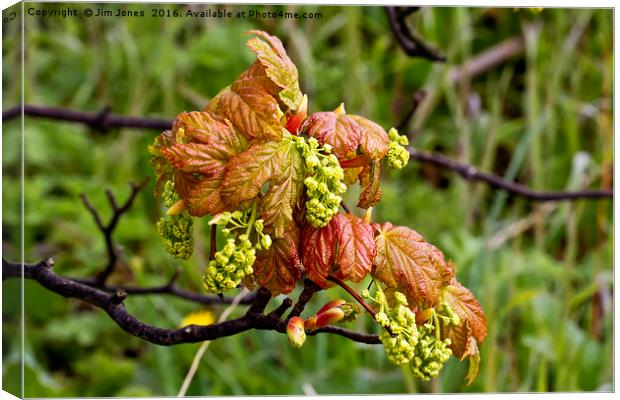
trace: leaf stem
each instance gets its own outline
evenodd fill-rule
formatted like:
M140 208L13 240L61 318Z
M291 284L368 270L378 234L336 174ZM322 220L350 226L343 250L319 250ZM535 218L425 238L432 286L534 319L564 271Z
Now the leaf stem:
M256 199L253 201L251 214L249 223L248 224L246 231L246 236L247 234L248 238L252 230L255 220L256 217L257 203Z
M327 280L335 283L349 293L373 318L376 322L375 316L375 312L373 308L366 302L364 300L358 293L345 283L341 280L333 275L327 275Z
M210 242L210 247L209 260L213 260L215 256L216 250L216 245L217 225L215 224L211 225Z

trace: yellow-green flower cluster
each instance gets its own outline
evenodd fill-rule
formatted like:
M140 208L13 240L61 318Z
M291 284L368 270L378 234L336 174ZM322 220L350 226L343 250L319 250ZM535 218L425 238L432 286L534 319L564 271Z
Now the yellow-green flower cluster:
M306 201L306 218L313 226L318 228L326 226L337 212L342 199L339 195L346 191L346 186L343 181L344 177L344 173L336 156L331 153L331 147L328 143L320 147L318 141L314 138L310 138L306 141L301 137L296 137L297 147L302 152L308 176L305 178L304 182L308 199Z
M441 340L439 333L439 325L429 321L418 328L420 335L418 342L415 349L415 355L410 365L413 375L423 380L429 380L437 376L442 368L444 363L449 359L452 353L449 347L451 343L449 339Z
M388 146L388 150L387 157L388 166L395 169L400 169L407 165L410 156L409 153L404 146L410 145L407 137L403 135L399 135L398 131L394 128L391 128L388 133L390 141Z
M428 321L418 328L420 333L420 337L415 350L416 355L413 359L410 366L413 374L423 380L428 380L437 376L442 368L444 363L448 360L452 353L449 347L451 343L449 338L441 339L441 326L453 325L455 326L460 323L460 318L449 306L446 302L442 302L436 309L430 309L431 313Z
M394 292L394 304L390 307L383 291L379 288L374 298L369 296L367 291L363 291L363 296L370 298L379 306L379 310L375 315L375 319L381 326L379 337L385 348L387 357L390 362L397 365L406 364L410 362L414 356L419 334L415 322L415 314L409 309L407 299L401 292Z
M256 220L256 203L251 210L220 213L208 223L222 226L222 232L226 238L226 243L223 248L215 253L214 258L208 263L203 280L206 291L213 293L220 293L237 287L246 276L253 273L253 265L256 259L256 251L269 248L272 242L270 236L263 233L263 219ZM256 237L256 243L252 243L249 237Z
M185 260L191 257L193 250L193 219L185 212L174 215L167 215L159 220L157 224L157 230L163 241L164 247L166 251L176 258ZM180 200L180 196L175 192L173 181L166 181L162 195L164 201L164 205L168 208L172 207Z

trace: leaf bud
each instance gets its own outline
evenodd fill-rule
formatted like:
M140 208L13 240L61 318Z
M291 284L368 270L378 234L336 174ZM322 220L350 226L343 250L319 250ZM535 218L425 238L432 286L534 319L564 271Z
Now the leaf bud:
M297 348L301 348L304 343L306 339L306 336L304 328L304 320L300 317L292 317L287 324L287 334L289 342L293 347Z

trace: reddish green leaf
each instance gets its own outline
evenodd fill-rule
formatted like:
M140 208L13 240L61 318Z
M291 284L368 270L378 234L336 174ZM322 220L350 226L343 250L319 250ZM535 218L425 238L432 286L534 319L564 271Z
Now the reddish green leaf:
M214 215L226 210L226 206L223 202L220 195L220 189L222 181L222 174L216 176L206 177L180 171L177 171L175 175L175 189L184 200L188 211L192 216Z
M247 145L247 140L236 132L227 121L216 115L206 112L180 113L173 123L173 130L165 144L157 147L158 154L170 165L171 170L175 170L175 187L185 202L191 215L200 216L207 214L215 214L223 210L224 206L220 198L219 189L226 164L230 158L243 151Z
M407 296L411 305L423 305L427 308L436 305L441 295L441 288L449 283L449 278L453 276L454 272L444 258L442 253L435 247L427 242L423 237L413 230L406 227L394 226L388 222L381 226L376 239L377 254L375 260L375 269L372 275L388 286L404 292Z
M285 132L282 140L278 142L272 141L255 143L244 152L231 159L227 165L222 186L222 197L225 203L232 207L236 207L245 202L256 198L264 185L270 181L270 185L261 205L264 211L263 217L268 227L268 232L273 232L276 237L282 237L286 228L292 221L292 211L298 201L303 189L303 161L289 133Z
M354 215L349 213L344 214L340 213L334 216L330 222L335 228L336 238L335 275L340 279L358 282L365 278L372 268L372 262L376 254L375 244L373 231L371 225Z
M333 147L332 153L341 159L347 157L351 152L355 152L360 142L360 128L357 123L346 114L339 114L335 112L317 112L309 117L306 121L303 128L310 136L316 138L322 146L325 142Z
M279 238L284 236L284 232L289 224L293 224L293 209L296 206L303 191L303 176L304 172L303 165L303 160L300 154L296 151L291 149L286 160L272 180L269 189L261 201L262 215L266 228L266 232L270 233Z
M348 116L357 123L360 128L360 149L373 160L380 160L387 154L388 148L389 138L385 130L377 124L363 117L355 115Z
M284 293L285 294L290 292L295 288L295 284L301 275L301 263L298 250L299 246L299 231L295 224L291 224L286 232L281 239L274 240L270 248L266 250L262 250L257 253L257 258L253 267L254 271L254 278L257 283L269 289L273 296Z
M328 287L329 283L326 278L334 263L335 257L334 251L337 235L334 224L330 223L324 227L318 229L307 223L303 226L301 234L302 260L307 277L322 287Z
M259 61L265 68L266 75L281 89L279 96L283 103L291 110L296 111L302 100L302 94L299 87L298 76L298 72L295 65L287 55L285 50L281 42L277 37L271 36L262 31L253 30L248 32L258 36L251 39L246 42L247 46L256 54Z
M468 372L466 376L467 385L471 385L474 381L479 372L480 362L480 354L478 349L476 339L470 338L471 339L468 346L467 355L469 358L469 365Z
M236 129L250 139L273 140L280 140L282 132L282 121L283 114L279 107L278 102L275 96L273 83L266 77L264 69L260 64L254 64L235 81L232 86L218 93L204 109L216 113L229 120Z
M450 338L452 343L451 348L455 356L461 359L473 355L474 347L472 340L476 342L475 350L477 350L477 343L482 343L486 335L486 318L483 309L471 291L454 279L451 283L443 289L443 299L460 319L461 323L457 326L448 326L443 329L443 335Z
M372 226L353 214L340 213L335 215L327 226L317 229L306 223L302 231L302 261L309 279L323 287L327 287L330 283L325 279L330 273L334 273L339 279L360 282L372 270L372 261L376 253Z
M379 161L373 161L364 167L359 175L361 190L357 207L367 209L367 208L376 206L380 202L382 195L380 185L380 165Z
M160 196L165 183L172 178L173 172L171 165L161 154L161 150L171 145L174 140L172 135L172 131L165 131L155 138L153 145L149 146L149 151L152 155L150 163L154 170L156 178L154 193L155 196Z

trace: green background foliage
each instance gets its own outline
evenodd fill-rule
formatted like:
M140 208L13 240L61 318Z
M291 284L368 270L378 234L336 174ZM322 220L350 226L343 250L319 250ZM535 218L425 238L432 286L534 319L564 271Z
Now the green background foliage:
M247 9L322 12L322 18L304 20L151 18L152 7L177 10L216 8L212 6L104 4L98 8L144 10L143 18L26 18L25 90L27 103L95 111L108 104L118 114L171 117L182 111L199 109L252 62L252 53L244 46L246 29L261 29L280 37L300 72L301 89L310 96L309 111L331 110L344 100L349 112L366 116L387 128L397 124L408 109L411 95L422 88L430 95L403 133L418 129L413 143L418 149L438 151L540 190L563 190L610 185L612 162L612 10L546 9L538 14L506 8L425 8L409 18L423 36L446 52L450 61L442 64L407 57L396 44L382 7L226 6L232 11ZM489 333L481 349L481 374L470 387L463 382L467 366L452 359L434 382L420 384L405 370L388 364L382 347L359 344L329 334L310 337L301 351L289 347L286 336L270 332L249 332L212 342L187 393L191 395L298 394L612 390L612 209L610 201L582 201L543 204L507 196L484 185L467 183L452 173L413 161L403 171L386 171L382 180L383 199L373 219L413 227L457 264L457 278L474 292L486 311ZM58 273L74 277L91 276L105 265L105 248L100 235L78 196L83 191L106 217L110 213L103 190L110 187L122 199L129 194L128 180L152 179L118 227L115 238L125 250L113 283L147 286L165 283L178 266L182 271L178 284L199 292L208 250L207 221L196 221L196 250L192 260L178 263L165 253L154 226L163 209L152 197L153 178L146 147L158 132L122 128L103 136L80 125L27 118L25 125L25 246L27 262L54 256ZM199 344L159 347L127 335L101 311L48 292L33 282L25 282L25 396L121 396L176 395ZM7 122L3 139L3 254L19 260L19 121ZM19 281L3 282L3 389L19 393ZM125 305L139 319L163 327L174 327L198 306L172 297L129 297ZM476 78L453 84L451 70L502 40L524 36L524 52ZM20 53L14 25L5 27L4 52L6 65L17 65ZM3 69L5 104L19 95L19 81L9 67ZM315 311L328 299L348 296L334 288L318 295L309 308ZM94 4L26 4L40 9L93 8ZM348 327L371 331L375 330L366 315ZM353 189L346 196L353 205L357 194Z

